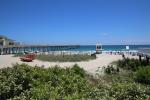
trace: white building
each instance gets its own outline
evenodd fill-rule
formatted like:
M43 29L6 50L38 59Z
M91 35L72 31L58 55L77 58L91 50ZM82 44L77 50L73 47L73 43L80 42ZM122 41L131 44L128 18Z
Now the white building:
M11 46L16 45L16 42L15 41L4 36L0 35L0 46Z

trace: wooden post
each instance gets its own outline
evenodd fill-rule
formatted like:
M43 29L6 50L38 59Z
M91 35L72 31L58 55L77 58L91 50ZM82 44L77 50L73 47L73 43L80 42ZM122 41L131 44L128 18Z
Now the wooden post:
M139 55L139 60L141 63L141 57L143 56Z
M0 47L0 56L2 53L2 49Z
M14 48L12 46L12 54L14 54Z
M12 54L12 48L10 48L10 54Z
M1 56L3 53L3 48L1 48Z
M149 57L146 56L146 62L149 63Z
M8 49L8 53L11 54L10 49L9 47Z

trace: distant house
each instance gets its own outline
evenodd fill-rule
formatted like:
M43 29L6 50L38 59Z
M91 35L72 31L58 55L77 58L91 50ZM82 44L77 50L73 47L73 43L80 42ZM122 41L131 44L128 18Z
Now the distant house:
M0 35L0 46L12 46L17 44L15 41L15 40L10 39L5 36Z

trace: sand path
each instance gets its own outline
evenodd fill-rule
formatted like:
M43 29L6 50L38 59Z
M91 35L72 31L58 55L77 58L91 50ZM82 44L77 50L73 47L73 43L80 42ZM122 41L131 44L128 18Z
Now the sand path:
M121 55L115 55L103 54L99 54L98 56L97 54L97 59L88 61L80 62L46 62L45 60L45 62L37 60L35 60L32 62L24 62L20 61L19 57L13 57L13 55L0 55L0 68L9 67L13 66L11 65L17 63L21 64L23 63L33 66L37 65L39 66L43 66L47 68L48 67L57 65L61 67L66 67L71 66L75 64L77 64L85 70L90 73L95 73L95 72L98 68L100 69L104 66L106 66L110 64L112 62L123 58L122 57ZM126 55L126 57L133 58L137 58L135 55L135 57L128 55Z

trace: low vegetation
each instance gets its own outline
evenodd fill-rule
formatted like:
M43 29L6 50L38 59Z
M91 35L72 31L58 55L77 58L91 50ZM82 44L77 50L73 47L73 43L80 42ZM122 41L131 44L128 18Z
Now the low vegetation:
M133 59L125 58L125 59L117 61L118 62L112 63L116 65L107 66L105 69L105 73L104 77L98 78L104 81L103 84L106 84L111 86L114 87L113 83L118 84L117 87L116 91L117 93L119 88L121 87L122 90L121 91L118 95L118 96L121 95L119 100L125 99L138 100L149 100L150 98L150 67L150 63L145 60L140 61L137 59ZM146 96L141 96L143 95L148 95ZM123 97L125 96L126 98ZM126 90L127 88L127 92ZM130 94L132 95L129 95Z
M136 80L141 83L148 84L150 84L150 66L144 66L146 67L142 67L137 71L136 76Z
M108 65L105 69L105 73L108 74L117 74L119 72L119 68L115 66L111 65Z
M41 55L36 55L36 59L43 61L56 62L74 62L87 61L91 60L96 59L96 55L53 55L39 54ZM19 54L15 54L14 57L21 57L25 55L21 53Z
M36 66L34 67L24 64L19 65L19 64L14 65L12 68L6 68L0 69L0 98L3 100L9 99L14 100L27 100L31 99L36 100L55 100L59 99L70 100L83 100L89 99L96 100L150 100L150 66L147 64L142 65L141 63L136 60L131 59L125 60L126 59L116 62L116 66L110 66L105 69L106 74L102 76L103 75L99 75L96 77L92 75L87 74L84 70L77 65L75 65L71 68L68 68L64 69L57 66L48 68L40 67ZM126 67L121 66L117 66L122 63L130 64L131 66L136 62L140 63L137 65L138 69L134 70L130 67L126 66ZM142 66L144 67L139 67Z
M146 60L139 61L138 59L133 59L125 58L127 59L120 60L116 62L117 66L123 69L128 70L136 71L140 68L144 66L150 66L150 62L149 64Z
M86 61L94 59L96 59L96 56L86 55L47 55L41 54L43 55L38 55L37 54L36 59L43 61L56 62L73 62L82 61Z

